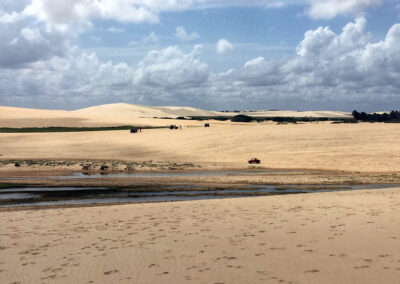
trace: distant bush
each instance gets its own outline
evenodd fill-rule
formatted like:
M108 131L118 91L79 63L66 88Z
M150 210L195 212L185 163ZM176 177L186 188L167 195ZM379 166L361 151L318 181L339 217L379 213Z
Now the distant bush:
M244 115L237 115L235 116L193 116L187 119L200 121L209 120L216 120L223 121L230 120L234 122L249 122L253 121L258 122L271 121L279 123L288 123L309 122L318 122L331 121L335 121L343 123L353 123L358 122L352 118L339 118L331 117L333 118L327 117L271 117L253 116L255 117Z
M271 120L278 123L296 123L296 119L292 117L275 117Z
M399 123L400 121L400 112L398 111L394 111L392 110L389 114L387 113L379 114L375 113L371 114L365 112L361 112L361 113L355 110L352 113L352 114L355 120L359 121L372 122L382 122L395 123Z
M190 117L191 120L195 120L199 121L210 120L227 121L229 118L230 117L221 116L194 116Z
M49 132L77 132L98 131L107 131L124 130L128 130L136 128L147 129L165 128L165 126L159 126L155 127L151 126L142 126L138 127L136 126L126 125L124 126L120 126L98 127L42 127L44 128L36 127L16 128L12 128L0 127L0 133L39 133L44 132L42 133Z
M351 123L357 123L358 121L354 119L348 119L350 120L337 121L333 121L332 124L336 124Z
M236 115L238 116L234 116L231 120L233 122L250 122L254 120L252 117L245 115Z

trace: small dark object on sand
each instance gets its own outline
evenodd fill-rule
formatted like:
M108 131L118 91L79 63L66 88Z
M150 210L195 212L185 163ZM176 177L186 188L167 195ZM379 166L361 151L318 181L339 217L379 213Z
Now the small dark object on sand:
M107 171L109 168L110 167L106 165L102 165L100 169L102 171Z
M86 172L90 170L91 170L91 165L85 165L82 167L82 171Z
M174 125L170 125L170 127L168 127L172 130L173 129L178 129L178 126Z
M205 123L205 127L210 127L210 124L209 123Z
M260 160L256 158L253 158L249 160L248 163L251 164L260 164L261 161Z
M16 167L20 167L22 165L18 162L17 162L13 165Z
M128 166L125 168L125 171L130 172L134 171L134 167Z
M138 129L131 129L130 131L131 135L133 133L137 133L138 131Z

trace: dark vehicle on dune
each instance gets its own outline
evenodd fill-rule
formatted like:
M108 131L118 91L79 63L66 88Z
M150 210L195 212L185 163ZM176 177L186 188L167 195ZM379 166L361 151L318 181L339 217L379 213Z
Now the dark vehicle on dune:
M205 123L205 127L210 127L210 124L209 123Z
M248 163L251 164L260 164L261 161L260 160L256 158L253 158L249 160Z
M172 130L173 129L178 129L178 126L174 125L170 125L170 127L168 127Z
M138 129L132 129L131 128L130 133L137 133L138 131Z

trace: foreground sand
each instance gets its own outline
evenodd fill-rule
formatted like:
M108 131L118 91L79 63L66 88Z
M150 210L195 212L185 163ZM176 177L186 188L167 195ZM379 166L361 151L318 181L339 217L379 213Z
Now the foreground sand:
M203 201L129 205L0 212L0 283L181 283L185 282L204 283L397 283L400 276L400 188L392 189L282 196Z

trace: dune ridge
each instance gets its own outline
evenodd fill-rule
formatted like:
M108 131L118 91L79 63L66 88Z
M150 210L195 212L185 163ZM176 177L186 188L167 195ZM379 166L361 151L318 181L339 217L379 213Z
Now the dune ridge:
M259 111L225 112L213 111L190 107L174 106L147 106L135 104L121 103L114 103L73 110L53 110L22 108L14 107L0 106L0 127L26 127L69 126L79 127L96 126L106 126L125 125L129 124L134 125L153 125L160 124L160 121L156 121L152 118L171 118L195 116L233 116L241 114L259 117L322 117L341 118L350 117L351 113L336 111L306 111L302 112L286 110L284 111Z

